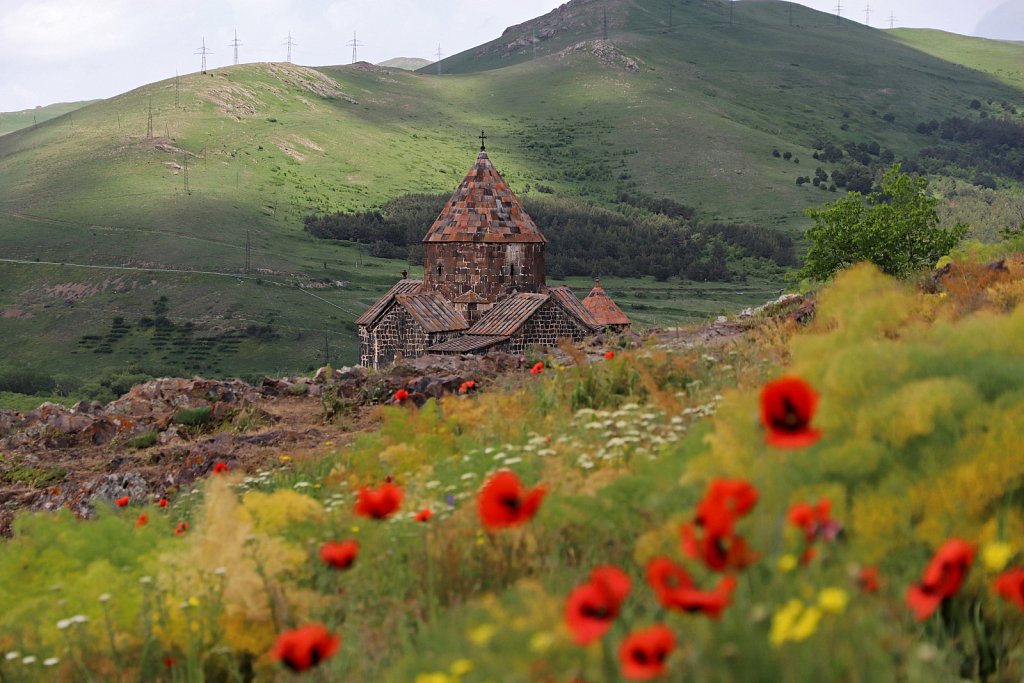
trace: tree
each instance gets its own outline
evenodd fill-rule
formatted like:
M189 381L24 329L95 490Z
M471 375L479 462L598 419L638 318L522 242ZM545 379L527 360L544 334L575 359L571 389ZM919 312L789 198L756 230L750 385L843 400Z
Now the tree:
M821 281L827 279L840 270L860 261L871 261L886 273L903 279L931 265L961 242L969 227L961 223L948 230L940 227L936 208L939 200L928 192L926 178L915 178L903 173L898 163L884 174L880 189L865 196L858 192L850 192L844 197L819 209L810 209L805 212L815 223L806 233L810 244L800 276Z

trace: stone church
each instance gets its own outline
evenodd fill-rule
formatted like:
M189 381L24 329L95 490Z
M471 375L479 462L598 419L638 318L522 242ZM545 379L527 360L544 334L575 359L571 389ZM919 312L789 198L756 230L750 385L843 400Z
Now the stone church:
M627 330L631 322L598 283L582 304L567 287L548 287L545 282L544 249L547 241L495 168L482 145L477 160L424 237L424 279L403 278L356 320L360 342L360 364L376 368L390 364L399 356L410 358L431 354L481 353L493 350L522 354L529 347L554 347L564 337L576 342L606 329L616 332Z

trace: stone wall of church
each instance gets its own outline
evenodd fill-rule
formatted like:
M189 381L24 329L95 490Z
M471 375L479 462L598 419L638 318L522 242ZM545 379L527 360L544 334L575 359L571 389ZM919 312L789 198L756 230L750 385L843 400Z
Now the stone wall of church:
M424 355L426 349L460 334L456 332L427 333L401 305L393 304L386 313L371 326L359 326L360 348L360 364L365 367L379 368L392 364L400 353L403 358L414 358Z
M424 278L425 288L439 292L451 301L472 290L487 301L493 303L514 291L523 292L538 292L545 286L544 255L544 243L505 243L438 242L425 244L424 261Z
M551 299L547 302L508 340L493 348L511 353L522 354L530 347L540 347L551 348L556 347L559 340L568 338L576 343L595 333L590 329L582 324Z

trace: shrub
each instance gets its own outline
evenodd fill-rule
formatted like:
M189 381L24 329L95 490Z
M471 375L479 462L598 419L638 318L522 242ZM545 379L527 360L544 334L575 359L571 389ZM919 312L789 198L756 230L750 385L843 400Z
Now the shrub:
M178 424L191 427L200 427L209 424L212 420L212 409L208 406L200 406L200 407L189 409L183 409L177 412L174 416L173 421Z

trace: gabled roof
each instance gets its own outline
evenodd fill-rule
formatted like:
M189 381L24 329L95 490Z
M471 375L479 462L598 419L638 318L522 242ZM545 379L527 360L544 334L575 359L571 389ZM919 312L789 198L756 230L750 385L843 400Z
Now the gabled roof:
M396 296L413 294L422 287L423 281L419 279L402 279L397 283L355 321L357 325L370 325L383 314Z
M582 303L595 321L600 325L631 325L630 320L607 294L600 284L600 280L596 280L594 287Z
M469 290L469 291L455 298L453 302L458 303L473 304L488 303L487 299L477 294L475 290Z
M427 349L427 353L468 353L480 350L499 343L508 339L510 337L503 335L471 335L467 334L455 338L434 346Z
M598 329L601 325L595 321L589 312L576 297L568 287L553 287L548 290L549 294L557 300L565 310L578 320L582 324L593 329Z
M433 292L396 296L397 303L404 307L422 328L429 333L466 330L469 326L462 314L458 311L442 296Z
M486 152L481 150L475 164L469 171L425 236L422 242L541 243L547 241L511 190L490 161Z
M468 335L498 335L511 336L545 303L550 299L546 294L522 293L509 296L497 304L481 317L481 319L468 330Z

